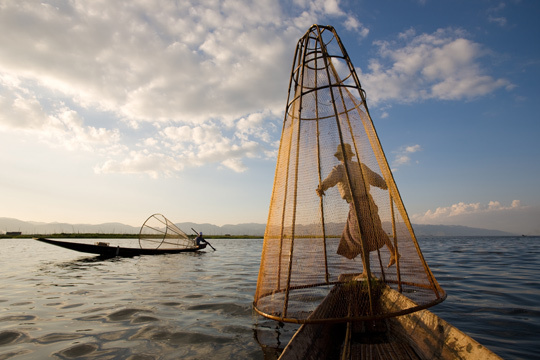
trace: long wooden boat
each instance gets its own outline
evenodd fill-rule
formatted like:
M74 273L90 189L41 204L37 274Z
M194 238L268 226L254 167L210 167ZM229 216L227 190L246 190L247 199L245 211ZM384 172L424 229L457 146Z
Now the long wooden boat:
M305 359L401 359L458 359L497 360L501 358L467 335L428 310L422 310L405 315L362 322L302 324L280 356L280 360ZM390 312L411 307L411 300L386 285L379 293L377 304ZM343 292L355 291L355 296L362 292L351 288L351 284L337 284L312 315L320 318L324 309L335 308L338 301L344 297ZM346 311L354 313L356 310L353 303ZM358 304L363 301L359 297Z
M148 255L171 254L186 252L195 252L205 248L206 244L202 244L197 246L185 248L159 248L155 249L143 248L134 248L115 246L110 246L106 243L100 242L96 244L91 244L61 241L43 238L35 238L35 240L57 246L80 252L96 254L102 257L114 257L118 256L123 257L130 257L142 255Z

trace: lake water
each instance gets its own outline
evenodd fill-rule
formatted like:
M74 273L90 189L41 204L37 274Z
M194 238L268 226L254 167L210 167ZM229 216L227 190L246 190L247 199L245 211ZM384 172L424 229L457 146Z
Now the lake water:
M0 359L41 359L46 357L64 359L271 359L276 357L276 348L283 348L294 332L295 326L282 326L253 314L251 305L256 285L263 240L218 239L210 242L217 249L193 254L181 254L100 260L90 255L63 249L29 239L0 239ZM426 260L441 285L448 293L447 301L430 309L505 359L540 359L540 237L482 237L478 238L420 238L419 242ZM103 240L115 245L126 245L135 240ZM94 243L92 239L76 241Z

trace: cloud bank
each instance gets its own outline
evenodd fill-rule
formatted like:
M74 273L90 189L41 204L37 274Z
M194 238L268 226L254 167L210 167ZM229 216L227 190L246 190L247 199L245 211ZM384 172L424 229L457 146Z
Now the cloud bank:
M10 35L0 37L0 127L1 131L31 133L49 146L62 146L71 151L95 152L95 173L147 174L152 177L169 176L192 167L210 164L240 172L248 170L246 159L268 159L275 155L279 139L288 78L295 44L300 36L314 23L340 22L356 39L367 39L370 30L336 0L255 1L176 2L165 0L40 2L22 0L3 2L0 6L0 33ZM494 78L482 72L478 59L486 54L480 45L468 40L460 30L442 29L432 34L417 34L412 30L402 34L394 41L374 41L379 53L361 76L371 102L416 101L435 98L450 100L481 96L502 87L512 87L508 81ZM410 160L406 152L395 160L399 165Z
M439 207L434 210L429 210L424 213L418 214L414 214L410 217L412 222L419 224L442 225L459 225L512 232L516 234L535 235L540 234L540 225L537 220L540 218L540 208L531 206L522 205L520 200L513 200L509 205L505 205L498 201L490 201L487 203L467 203L461 202L445 207Z
M0 128L6 131L37 132L42 140L64 146L69 150L86 149L108 154L95 168L96 173L146 173L153 177L208 163L217 163L238 172L247 170L241 159L266 156L274 153L284 99L283 87L288 76L293 46L304 31L322 17L340 19L348 29L365 38L368 31L356 18L341 9L338 1L299 1L278 3L274 1L180 2L179 1L92 1L48 2L20 1L3 3L0 13L0 32L10 36L0 37ZM127 139L125 132L143 128L136 143ZM104 114L113 121L95 126L91 120ZM122 153L112 152L120 143L124 146Z
M416 215L411 218L415 219L418 223L423 223L437 221L444 221L449 218L457 216L468 215L480 213L510 210L522 208L520 200L513 200L510 206L504 206L498 201L491 201L487 204L475 203L469 203L469 204L462 202L446 207L440 207L433 211L429 210L425 213L421 215Z

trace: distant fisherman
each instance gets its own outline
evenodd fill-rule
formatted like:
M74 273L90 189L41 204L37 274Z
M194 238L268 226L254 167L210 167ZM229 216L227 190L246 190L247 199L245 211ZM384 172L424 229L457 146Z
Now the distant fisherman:
M203 238L203 234L201 231L196 238L196 245L198 246L202 245L200 244L202 243L206 244L207 243L205 239Z

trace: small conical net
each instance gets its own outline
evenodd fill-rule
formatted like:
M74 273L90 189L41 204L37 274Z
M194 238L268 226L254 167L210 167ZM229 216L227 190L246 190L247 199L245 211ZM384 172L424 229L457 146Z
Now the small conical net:
M194 240L189 238L187 234L180 229L173 223L161 214L153 214L145 221L140 230L139 237L139 243L141 248L146 249L177 249L192 248L196 246Z
M301 323L356 320L383 318L411 312L439 303L446 297L424 260L368 111L364 94L353 66L336 32L332 27L314 25L298 42L290 79L289 92L282 133L254 303L255 311L267 317L280 321ZM399 292L413 300L414 304L406 308L380 304L380 296L389 289ZM332 301L323 301L331 291L334 295Z

